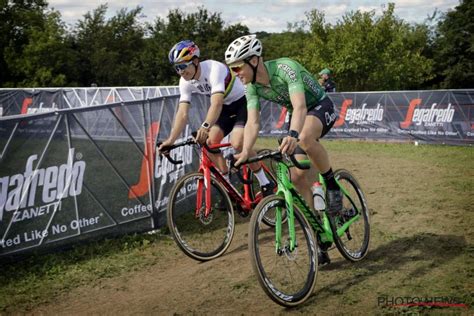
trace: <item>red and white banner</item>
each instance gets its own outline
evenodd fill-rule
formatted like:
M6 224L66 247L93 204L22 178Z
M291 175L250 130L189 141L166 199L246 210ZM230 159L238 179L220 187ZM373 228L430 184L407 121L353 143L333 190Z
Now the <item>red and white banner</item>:
M338 118L333 127L325 137L327 139L366 139L377 140L418 141L437 144L469 145L474 143L474 90L465 90L409 91L404 92L342 93L333 93L329 94L335 105ZM262 113L263 121L261 135L277 135L286 132L289 120L285 108L277 110L278 106L268 103L262 106Z

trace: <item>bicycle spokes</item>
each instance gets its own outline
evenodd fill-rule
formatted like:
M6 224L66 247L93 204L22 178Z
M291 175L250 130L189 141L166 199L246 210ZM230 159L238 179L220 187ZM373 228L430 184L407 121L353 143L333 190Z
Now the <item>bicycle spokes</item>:
M365 198L359 185L352 175L347 170L337 170L338 183L343 191L343 209L339 214L331 218L333 237L335 243L338 249L345 258L351 261L356 261L360 260L367 254L370 237L370 228L368 214L368 209L366 203Z
M167 214L168 226L175 240L184 253L194 259L203 261L213 259L223 254L230 244L234 233L234 217L231 202L225 190L222 185L214 180L209 181L208 188L204 189L204 177L202 173L196 172L186 175L177 182L170 193L170 197ZM206 198L204 198L206 190L211 192L210 208L206 207ZM186 192L186 194L177 194L181 192Z
M262 200L254 211L249 227L249 248L251 255L253 267L264 290L275 302L285 306L294 306L306 300L312 292L316 283L317 265L317 248L315 236L307 221L298 209L294 208L294 225L292 229L295 237L291 237L289 225L285 224L278 225L278 214L276 228L270 228L262 222L266 212L274 210L276 214L288 213L287 206L283 197L277 196L271 196ZM277 243L282 243L275 249L275 242Z

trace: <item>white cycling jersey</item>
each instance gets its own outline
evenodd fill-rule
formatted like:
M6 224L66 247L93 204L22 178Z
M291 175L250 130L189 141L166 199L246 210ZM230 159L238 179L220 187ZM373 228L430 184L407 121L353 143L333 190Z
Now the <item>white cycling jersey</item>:
M241 82L230 70L227 66L220 62L213 60L207 60L200 63L201 73L199 78L188 81L181 77L179 84L180 96L180 103L190 103L192 92L203 94L209 96L216 93L224 93L224 104L227 105L236 101L245 96L245 88Z

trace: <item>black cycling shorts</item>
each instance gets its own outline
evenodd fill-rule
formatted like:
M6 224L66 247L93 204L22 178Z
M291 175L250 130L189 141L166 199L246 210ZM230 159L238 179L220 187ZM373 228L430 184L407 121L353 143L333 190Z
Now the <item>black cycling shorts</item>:
M308 110L307 115L311 115L317 117L322 123L323 127L322 132L320 138L324 137L334 124L338 117L334 109L334 104L330 98L326 96L325 98L320 101L317 105L313 107ZM298 145L295 151L295 154L306 154ZM291 123L291 118L290 121Z
M223 130L225 137L232 131L234 127L244 127L246 123L247 119L247 106L246 97L244 96L239 99L228 105L223 105L221 113L218 119L215 124L216 125Z

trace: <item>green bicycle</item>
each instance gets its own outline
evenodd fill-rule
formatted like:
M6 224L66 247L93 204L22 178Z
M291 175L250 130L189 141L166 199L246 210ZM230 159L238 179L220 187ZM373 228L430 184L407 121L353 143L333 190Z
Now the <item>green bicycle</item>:
M256 162L265 159L270 159L277 162L277 174L278 189L275 194L262 199L253 212L249 226L249 248L252 265L260 284L268 296L278 304L288 307L299 305L308 299L315 287L318 269L318 248L328 250L334 243L343 257L350 261L355 262L364 258L368 251L370 232L368 209L365 197L356 179L346 170L342 169L335 171L335 178L343 193L343 209L332 216L326 211L319 214L313 213L291 182L289 168L294 166L303 169L309 169L310 165L309 161L298 161L292 156L283 156L278 150L261 154L249 159L246 163ZM269 211L275 218L275 227L266 226L263 220ZM320 174L319 181L325 185L323 179ZM285 214L287 223L283 223L282 219Z

